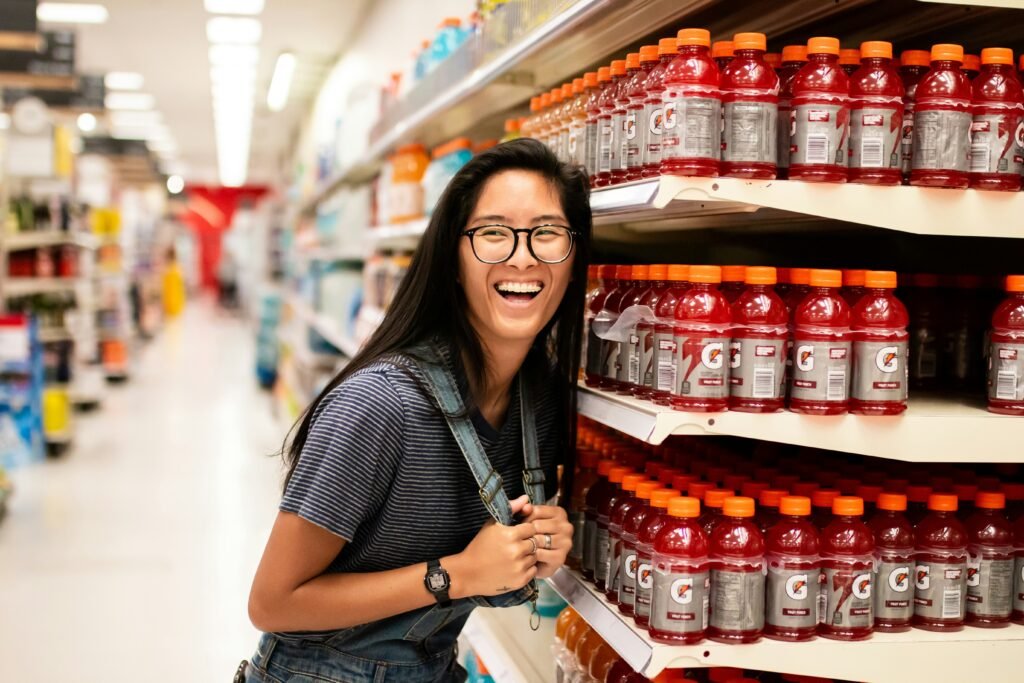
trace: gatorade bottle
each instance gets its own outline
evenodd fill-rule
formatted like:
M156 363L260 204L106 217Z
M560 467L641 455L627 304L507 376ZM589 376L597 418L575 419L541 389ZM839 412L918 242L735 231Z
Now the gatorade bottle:
M762 492L769 489L771 485L766 481L755 481L751 480L743 483L740 489L740 495L751 498L758 501Z
M772 639L792 641L811 640L816 634L820 570L818 530L810 520L811 502L807 497L786 496L781 499L779 520L766 532L765 541L768 572L766 586L765 635Z
M933 631L957 631L963 629L966 607L967 549L968 539L966 529L956 514L958 503L956 496L949 494L932 494L928 501L929 513L915 528L916 558L916 580L914 626Z
M722 266L722 282L719 288L730 304L736 301L746 288L745 286L746 266Z
M785 304L773 289L776 282L776 270L770 267L750 267L745 270L747 290L732 304L732 318L735 324L730 347L730 391L729 408L743 412L776 412L782 409L785 395L785 362L787 354L788 326L789 315Z
M554 154L558 157L559 125L558 117L563 102L562 93L562 89L560 86L552 89L549 93L549 105L545 115L546 123L545 128L546 132L545 139L545 143Z
M536 139L547 146L549 141L548 134L550 119L551 95L549 91L540 95L536 126Z
M598 509L604 499L611 495L614 490L614 486L609 480L611 469L616 466L614 461L610 459L602 459L597 462L597 471L598 477L588 491L585 497L584 514L584 537L581 573L586 580L593 582L595 577L597 549L597 525Z
M625 181L639 180L643 176L645 151L648 145L649 127L645 115L646 101L648 97L647 82L651 73L659 61L659 50L657 46L643 46L639 54L639 68L629 81L626 90L628 101L625 124L623 148L625 153L624 159L626 170Z
M626 72L616 91L612 122L615 137L614 141L615 149L613 153L614 158L610 179L612 184L617 184L625 181L628 173L628 162L627 155L631 146L629 138L628 111L631 99L630 92L639 78L640 85L647 76L641 70L639 53L628 53L626 61ZM632 141L635 145L637 134L635 116L632 127Z
M789 271L789 289L784 298L787 308L792 314L803 301L811 290L810 280L811 268L790 268Z
M878 485L863 484L865 485L858 485L852 492L848 494L844 492L844 495L855 495L864 501L865 511L865 518L869 519L873 517L877 508L877 502L879 497L883 491L883 487Z
M789 295L792 287L791 276L791 269L789 268L782 267L777 269L777 277L778 281L775 289L777 294L785 301Z
M582 79L574 79L574 81L563 85L561 93L562 97L562 105L558 112L558 139L557 146L559 159L564 163L571 163L570 148L570 131L572 123L572 112L576 98L582 91L583 84Z
M862 54L861 50L855 49L841 49L839 55L839 62L840 66L847 76L852 77L855 72L862 66Z
M721 268L717 266L691 266L689 277L692 286L679 300L675 314L675 338L678 360L678 375L671 399L672 407L678 410L705 412L723 411L727 409L729 390L729 368L727 362L731 316L729 303L716 286L721 282Z
M818 37L808 41L808 63L795 75L793 83L793 119L789 179L830 182L846 182L848 157L849 111L849 79L838 64L839 42L836 38Z
M556 619L555 626L555 641L552 647L552 653L555 665L556 676L556 680L561 681L565 681L566 659L565 637L570 626L581 618L576 611L571 607L566 607L561 611Z
M928 502L933 492L932 487L925 485L909 485L906 489L906 493L908 501L908 510L907 514L908 518L916 527L928 514Z
M522 127L522 137L536 138L535 132L537 125L538 113L540 109L540 96L533 96L530 101L530 115L525 118Z
M628 380L630 388L634 396L644 399L650 398L654 387L655 367L655 329L657 322L656 312L659 301L669 293L668 265L650 265L649 270L649 287L637 303L637 305L648 308L649 313L644 313L637 324L635 334L630 341L630 375Z
M628 331L626 341L619 343L619 359L617 369L617 380L615 386L616 393L630 395L639 377L639 356L637 352L639 339L634 325L632 329ZM650 280L649 265L633 265L631 271L632 287L623 297L621 307L622 313L635 306L639 306L649 293L651 288Z
M841 294L848 304L852 308L865 292L865 280L866 270L842 270L843 286Z
M592 327L593 320L600 314L609 295L617 288L616 273L616 266L610 265L600 265L598 269L599 284L597 288L587 295L588 300L585 317L586 359L584 376L586 385L590 387L600 387L604 372L604 360L602 354L602 341L596 335Z
M958 512L961 519L966 520L974 511L974 502L979 490L977 485L963 482L952 485L952 493L958 497Z
M612 512L617 502L626 495L622 488L623 478L632 471L629 467L618 466L610 468L608 481L612 485L611 490L598 501L594 547L594 584L602 593L606 590L610 567L611 539L609 527Z
M671 394L676 384L678 375L678 355L675 338L675 313L679 300L689 287L689 265L670 265L668 269L669 289L659 300L655 308L656 317L653 350L653 389L651 393L651 400L658 405L670 406Z
M570 113L568 148L569 161L574 164L583 165L587 163L586 153L587 113L587 104L592 94L598 87L598 74L594 72L587 72L582 79L574 79L574 92L579 81L579 89L576 93Z
M711 54L720 72L724 70L734 59L734 45L733 41L715 41L711 47Z
M899 185L902 179L901 158L902 127L905 90L899 73L892 64L892 44L884 41L868 41L861 45L862 65L851 75L850 84L851 112L850 135L849 182L882 185Z
M782 58L781 53L766 53L764 56L764 60L767 65L777 72L781 66L782 62Z
M873 625L872 573L874 545L873 533L863 521L863 501L855 497L839 496L833 503L833 520L821 533L822 571L823 576L821 605L822 619L818 629L821 636L838 640L862 640L870 637Z
M709 53L710 33L703 29L684 29L678 33L678 56L666 67L664 96L665 112L661 172L665 174L714 177L719 174L721 134L721 99L719 70Z
M976 510L966 521L970 556L968 562L966 620L972 626L999 628L1009 625L1012 611L1014 568L1013 528L1005 515L1005 497L1004 493L980 492L975 499Z
M908 356L909 336L907 332L909 318L906 308L893 294L897 281L896 273L891 271L868 271L865 276L867 291L858 301L851 314L853 335L853 378L850 403L851 412L868 415L895 415L906 411L908 384Z
M632 266L626 265L618 265L615 270L616 287L609 294L605 300L601 311L597 314L592 322L592 328L599 336L607 332L617 321L625 306L625 298L633 287L632 272ZM614 390L618 387L620 342L601 338L599 343L601 363L601 371L600 388L608 390Z
M644 103L644 122L647 126L646 145L641 151L643 168L641 176L647 178L659 176L662 157L662 141L664 132L665 110L664 94L665 90L665 76L669 65L675 58L678 53L678 41L675 37L659 39L658 50L658 62L648 75L645 85L647 94Z
M598 122L599 136L598 140L597 171L594 183L595 187L603 187L611 184L612 172L618 165L618 156L619 150L617 146L620 138L614 124L622 122L613 118L620 84L624 81L626 74L626 60L616 60L611 63L610 70L611 81L601 93L598 103L599 109Z
M1024 415L1024 275L1011 275L1006 278L1007 296L994 312L989 340L988 371L988 411L996 413L1014 415Z
M655 642L675 644L691 644L703 640L708 619L710 580L708 561L708 540L696 520L701 513L698 499L686 497L676 497L669 501L668 518L656 536L653 547L653 586L649 634Z
M619 565L616 601L621 614L633 615L635 608L635 598L637 587L638 568L637 547L639 532L652 509L650 504L653 492L661 487L658 481L644 481L637 486L636 494L637 504L624 514L620 532Z
M1013 590L1013 606L1012 619L1014 623L1024 625L1024 515L1020 515L1014 525L1014 540L1016 549L1015 556Z
M654 544L658 534L669 520L668 507L671 499L680 496L676 489L662 488L652 492L649 511L639 529L636 546L636 588L633 617L636 624L644 628L649 628L653 593L653 562Z
M831 488L816 488L810 495L812 505L813 515L812 521L821 529L825 528L831 523L833 515L833 505L835 500L841 496L841 492L837 489Z
M744 497L731 497L726 499L723 510L723 518L715 525L709 541L711 565L710 615L708 637L718 642L731 643L751 643L761 639L765 618L765 544L760 530L753 520L756 505L752 499Z
M931 71L920 80L915 97L913 156L910 183L914 185L955 188L967 188L969 180L967 174L970 154L971 102L972 93L970 80L960 69L964 50L960 45L940 44L933 46L931 56Z
M764 535L778 521L781 502L782 498L788 495L788 490L779 488L767 489L761 492L758 499L757 522L759 527Z
M584 141L584 164L593 184L596 180L599 164L601 130L599 119L601 112L601 100L611 81L610 67L599 67L596 87L589 92L585 106L586 115Z
M620 583L620 571L622 567L622 535L624 522L632 513L642 505L637 495L637 489L640 483L646 481L645 475L632 473L624 476L621 484L622 488L622 495L618 497L609 514L608 531L608 565L604 591L609 602L617 605Z
M577 675L579 668L576 656L576 651L582 638L592 630L589 625L583 618L577 618L569 625L565 635L564 646L564 656L561 663L565 678L562 680L571 681Z
M796 46L784 46L781 58L782 64L777 71L780 81L778 112L777 177L783 179L787 178L790 161L790 149L791 145L793 81L795 76L807 61L807 47L802 45Z
M706 535L710 538L714 528L722 519L724 503L726 499L735 496L735 491L730 489L718 488L713 488L706 491L704 495L704 510L698 521L701 525Z
M978 77L982 67L982 61L978 55L965 54L963 57L963 63L960 70L973 82ZM1011 57L1011 72L1013 62Z
M794 312L793 377L789 409L799 413L825 415L844 414L847 410L849 393L851 354L850 309L837 292L841 282L841 272L837 270L811 270L812 290Z
M909 182L910 173L912 168L914 118L916 107L916 93L917 87L923 77L930 69L930 52L923 50L906 50L901 53L899 71L905 89L904 102L904 114L901 149L901 166L904 182Z
M599 477L597 470L598 460L598 454L591 449L578 449L576 462L578 469L573 478L573 488L571 498L571 509L570 518L574 527L573 544L566 562L571 568L581 568L582 566L586 521L586 497L594 484L598 481Z
M904 514L907 507L906 495L895 493L881 493L877 501L878 510L868 523L875 540L876 566L874 576L874 627L876 631L902 632L910 629L914 606L914 527Z
M973 80L973 122L971 128L970 167L970 187L987 190L1017 191L1021 190L1021 175L1024 170L1024 92L1014 70L1013 51L1006 48L986 48L981 52L982 74Z
M774 179L776 175L779 78L775 72L764 60L766 37L763 33L739 33L734 36L735 57L721 72L721 91L723 100L724 130L721 171L723 175L744 178Z

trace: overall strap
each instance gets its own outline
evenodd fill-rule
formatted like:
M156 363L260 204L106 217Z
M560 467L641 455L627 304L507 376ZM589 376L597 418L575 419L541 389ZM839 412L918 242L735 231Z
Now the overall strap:
M528 384L521 370L518 379L524 462L523 482L525 491L534 505L542 505L546 503L545 486L546 480L544 470L541 465L535 423L534 407Z

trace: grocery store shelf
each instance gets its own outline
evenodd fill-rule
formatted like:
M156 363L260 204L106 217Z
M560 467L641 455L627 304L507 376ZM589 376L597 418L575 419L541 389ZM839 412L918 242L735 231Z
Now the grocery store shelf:
M333 320L326 316L315 311L297 296L292 296L288 298L289 304L296 316L319 333L325 339L333 345L347 357L351 358L359 351L359 344L341 330L340 326Z
M75 338L65 327L45 327L39 329L39 339L41 343L51 343L67 341L71 341Z
M389 249L394 250L413 250L428 227L429 218L421 218L412 221L370 228L366 233L368 246L373 250Z
M1024 462L1024 419L988 413L980 402L974 403L961 398L933 396L911 398L908 409L902 416L874 417L854 415L810 416L785 411L771 414L755 414L738 412L704 413L682 412L633 398L587 388L581 384L578 405L581 414L648 443L659 444L671 435L729 435L846 452L909 462Z
M365 250L351 247L314 247L316 248L299 249L298 254L306 259L327 262L361 262L365 260Z
M478 608L473 611L463 630L462 634L483 662L493 679L505 683L551 683L554 679L554 669L550 653L554 638L554 619L542 619L538 631L530 629L530 609L524 606L505 608Z
M37 52L43 42L41 34L34 32L8 31L0 31L0 50L22 51L29 52Z
M50 246L75 245L93 250L99 246L99 241L95 236L84 234L73 234L67 232L52 230L8 234L3 236L3 247L8 251L24 250Z
M30 277L11 277L4 281L2 287L3 296L7 298L40 294L45 294L69 292L74 292L79 280L75 278L52 278Z
M789 643L766 640L746 645L728 645L707 641L695 645L673 646L654 643L630 618L625 618L575 572L562 568L548 582L635 670L652 678L666 668L731 666L746 669L781 672L876 683L901 683L905 681L1014 680L1010 672L1019 669L1024 648L1024 626L1015 625L1001 629L967 628L959 633L934 633L915 629L905 633L875 634L864 642L843 642L820 638L806 643Z
M332 369L338 364L340 357L334 354L317 353L311 349L308 340L297 330L287 330L282 328L278 330L278 341L288 348L298 364L305 369L311 370L324 369Z

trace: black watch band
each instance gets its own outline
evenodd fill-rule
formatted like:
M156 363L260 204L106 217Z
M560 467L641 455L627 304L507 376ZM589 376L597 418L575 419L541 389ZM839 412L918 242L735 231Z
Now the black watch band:
M427 571L424 580L425 587L435 598L438 604L443 607L448 607L452 603L449 595L450 583L450 577L446 570L441 566L440 561L435 559L427 562Z

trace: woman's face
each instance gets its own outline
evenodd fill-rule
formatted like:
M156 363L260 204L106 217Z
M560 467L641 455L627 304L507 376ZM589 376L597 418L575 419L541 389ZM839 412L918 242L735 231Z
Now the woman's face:
M537 260L530 254L525 233L519 233L518 245L511 258L503 263L489 264L479 261L474 254L470 238L462 236L459 247L459 278L467 299L469 318L477 333L488 346L505 342L531 342L551 319L561 302L571 277L574 254L560 264L547 264ZM495 175L486 182L465 230L485 225L500 224L518 229L526 229L545 224L569 225L554 186L540 174L521 170L508 170Z

